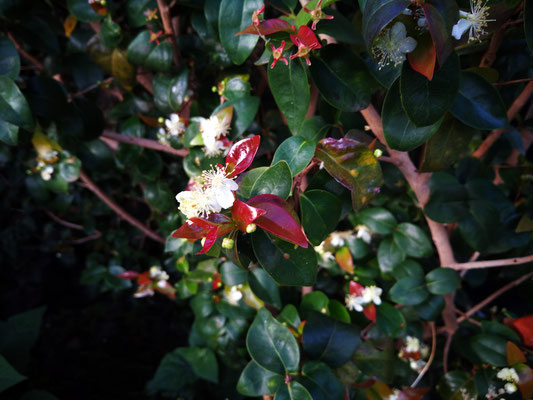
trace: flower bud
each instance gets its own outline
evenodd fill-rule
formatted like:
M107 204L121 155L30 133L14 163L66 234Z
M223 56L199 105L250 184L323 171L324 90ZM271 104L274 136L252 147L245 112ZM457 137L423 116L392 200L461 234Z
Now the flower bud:
M159 122L157 123L163 124L165 120L163 117L159 117L157 121Z
M253 223L247 225L246 230L247 233L251 233L255 232L257 227L255 227L257 226Z
M380 149L375 149L374 154L375 157L378 158L382 156L383 155L383 151Z
M235 241L233 239L225 238L224 238L222 242L222 248L228 249L232 249L234 246Z

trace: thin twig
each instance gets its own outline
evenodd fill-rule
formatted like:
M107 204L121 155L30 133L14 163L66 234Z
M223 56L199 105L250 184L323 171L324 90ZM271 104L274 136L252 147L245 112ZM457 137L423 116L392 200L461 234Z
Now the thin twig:
M453 333L447 332L447 335L443 353L443 368L445 375L448 371L448 357L450 349L453 336Z
M531 78L526 78L513 80L502 82L496 82L492 84L495 86L501 86L519 83L529 82L533 80L533 77L529 77Z
M512 120L514 117L526 103L529 99L533 91L533 82L529 82L518 97L515 100L507 112L507 116L509 120ZM493 143L497 141L502 134L507 130L504 129L495 129L490 133L476 150L472 154L473 157L478 158L482 158L492 145Z
M44 68L44 64L36 58L31 55L24 50L22 46L21 46L10 32L8 32L7 35L14 45L16 49L20 54L21 56L31 62L37 69L41 70Z
M168 4L167 4L165 0L157 0L157 2L161 17L165 34L172 45L174 50L173 57L174 63L179 67L179 55L178 57L179 52L175 37L175 33L171 22L170 15L170 8Z
M425 374L429 369L433 361L435 356L436 346L436 333L435 324L432 320L429 323L431 329L432 337L432 344L430 356L427 362L424 366L415 380L411 385L410 387L416 387Z
M67 221L64 220L54 214L50 211L49 210L45 210L45 211L49 217L57 223L71 229L80 230L84 230L84 227L81 225Z
M142 231L145 235L158 242L163 244L166 242L164 238L160 236L156 233L152 231L147 227L139 221L129 214L116 203L107 195L89 178L85 172L81 171L80 174L80 178L83 183L85 187L91 191L115 212L122 218L135 227Z
M102 235L100 231L95 231L95 232L88 236L82 238L69 240L68 243L76 245L86 243L86 242L100 238Z
M180 157L184 157L189 154L189 149L175 149L169 146L166 146L154 140L143 138L139 138L125 135L108 130L104 130L102 137L115 140L119 142L135 145L155 150L169 153Z
M110 84L114 79L113 77L110 77L102 81L92 85L82 90L72 94L69 94L69 100L70 100L75 97L77 97L85 94L93 90L102 86Z
M506 29L511 26L522 23L524 19L517 19L508 21L501 26L492 36L487 50L483 56L480 63L480 67L488 68L492 66L496 59L496 56L499 49L500 48L504 38Z
M529 255L529 256L504 259L490 260L477 261L451 264L446 266L453 269L458 270L465 270L496 267L510 265L519 265L531 262L533 262L533 255Z

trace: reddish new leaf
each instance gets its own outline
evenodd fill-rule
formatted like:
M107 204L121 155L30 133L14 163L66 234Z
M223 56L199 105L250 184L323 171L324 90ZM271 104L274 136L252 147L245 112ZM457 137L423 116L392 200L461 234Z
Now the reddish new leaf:
M208 234L205 236L205 240L202 249L197 253L195 254L204 254L208 252L211 248L217 239L218 235L217 234L218 228L213 228L215 229L210 230Z
M140 285L151 285L152 283L152 278L151 280L149 271L147 271L143 273L138 275L137 282Z
M335 258L340 267L345 271L351 274L355 271L354 270L353 259L348 247L345 246L337 250L335 254Z
M261 215L265 214L264 210L253 207L237 199L236 199L231 209L231 213L233 221L242 232L246 232L247 226L255 221Z
M409 387L407 388L406 388L401 391L401 395L403 395L403 399L408 400L422 400L423 396L428 392L429 392L430 388L426 387L427 388L413 388Z
M158 281L157 284L153 286L153 289L165 295L170 298L170 299L175 300L175 289L169 282L165 281Z
M229 178L233 177L245 170L250 166L257 152L261 138L259 134L254 137L243 139L235 143L229 151L228 155L226 157L226 170Z
M305 46L311 49L317 49L321 48L320 42L318 40L313 30L306 25L301 25L298 31L297 39ZM291 35L291 40L297 45L299 44L295 41L296 37L293 38L294 35Z
M376 309L374 304L372 303L364 307L363 308L363 312L366 317L373 322L376 322Z
M225 232L225 234L232 230L228 228L232 225L230 218L220 213L214 213L209 216L209 219L205 219L194 217L189 219L178 229L172 233L172 238L183 238L196 240L207 236L211 230L223 224L226 227L220 232Z
M362 296L364 288L362 285L354 281L350 281L349 286L349 290L351 295L360 296Z
M291 24L286 21L279 19L270 19L262 21L257 25L253 24L247 27L243 30L235 34L236 35L246 34L263 35L267 35L283 31L289 32L293 32L294 30Z
M530 367L522 363L515 366L515 370L516 370L519 377L519 381L517 385L524 399L531 399L533 396L533 371Z
M533 347L533 315L529 315L524 317L523 317L510 322L511 327L515 329L520 335L523 341L524 345L529 347Z
M117 275L119 278L127 280L131 280L135 279L139 276L138 272L130 270L127 270Z
M525 363L526 359L524 354L513 342L509 341L507 343L507 361L508 365L512 365L520 362Z
M413 69L423 75L429 80L431 81L433 77L436 63L436 51L432 40L428 33L426 33L419 38L417 46L414 51L407 55L409 63Z
M263 215L258 217L254 222L256 225L277 236L299 245L304 248L308 248L308 241L304 232L295 219L288 210L289 206L283 199L278 196L272 195L259 195L248 200L247 204L265 211Z

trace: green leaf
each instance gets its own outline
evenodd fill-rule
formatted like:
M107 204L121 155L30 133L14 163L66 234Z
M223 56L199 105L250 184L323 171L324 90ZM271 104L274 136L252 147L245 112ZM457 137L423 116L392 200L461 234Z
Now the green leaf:
M144 61L143 65L148 68L160 72L167 72L171 70L173 59L173 49L172 44L165 40L156 46L147 56Z
M300 195L300 204L302 224L309 240L314 246L318 246L337 226L341 213L341 203L339 198L329 192L322 190L310 190Z
M457 22L458 9L456 1L450 0L429 0L421 4L422 9L427 21L427 26L434 44L439 65L444 65L453 51L453 46L450 34L454 26Z
M470 212L459 221L459 232L467 244L473 249L477 251L482 251L490 248L494 244L496 231L501 227L498 209L492 204L485 200L470 200L468 204Z
M359 329L353 325L344 323L318 312L313 312L307 319L304 327L303 336L303 346L307 355L313 359L322 361L332 367L339 367L349 360L355 352L361 341Z
M103 43L108 47L116 47L120 42L122 38L120 25L116 23L108 16L100 25L100 32L102 36Z
M389 295L392 301L399 304L406 305L416 305L425 301L429 295L425 285L425 280L421 277L406 277L397 281L392 287L389 292Z
M88 1L84 0L67 0L67 5L69 12L73 15L79 20L83 22L96 22L102 20L103 16L96 13L90 5Z
M262 367L270 371L284 376L287 373L297 371L300 358L300 354L298 344L289 329L273 318L269 311L265 308L261 308L251 325L246 338L246 345L249 353L254 361Z
M477 398L477 392L473 377L465 371L452 371L449 372L441 378L437 386L437 390L440 396L444 400L463 400L465 397L470 398Z
M376 307L377 314L375 327L369 332L369 338L388 338L399 337L404 331L406 327L406 321L402 313L392 305L384 302L379 306Z
M176 353L180 355L183 359L187 361L195 374L200 378L214 383L218 383L218 364L215 355L211 349L194 347L185 347L176 349Z
M454 164L466 150L471 139L475 135L477 131L472 128L467 126L458 120L452 117L451 114L447 114L436 133L427 141L424 151L422 163L420 171L429 172L444 170Z
M276 393L274 400L313 400L310 394L307 390L303 385L296 381L290 381L289 385L282 385L280 389Z
M493 334L480 334L473 336L470 340L470 344L475 354L480 358L482 362L492 364L492 365L502 367L507 365L507 339Z
M291 304L287 304L283 309L279 315L278 313L277 319L283 324L288 325L294 329L298 329L301 323L301 319L295 306Z
M321 362L309 361L303 365L302 372L302 376L300 381L308 390L313 400L338 400L344 398L344 387L332 370L325 364Z
M368 227L372 231L378 234L382 235L386 235L391 234L398 223L396 219L393 214L389 211L383 208L379 207L375 207L371 208L368 208L361 211L357 214L357 218L360 222Z
M326 311L329 301L329 297L319 290L316 290L303 296L300 306L300 314L305 321L313 311L320 312Z
M27 378L16 371L7 361L0 353L0 393L7 389L19 383Z
M25 98L13 80L4 75L0 77L0 120L4 121L23 128L29 131L33 131L34 121L28 104Z
M298 136L294 136L287 139L280 144L275 153L271 164L273 165L282 160L287 161L293 177L295 176L307 166L313 157L315 152L315 143L307 141Z
M72 157L73 159L70 158L66 160L60 162L57 166L58 172L61 178L67 182L74 182L79 178L81 166L81 162L77 157Z
M16 146L18 143L18 137L19 127L8 122L0 120L0 141L8 145L12 146Z
M391 238L385 238L380 244L378 248L377 257L379 265L380 270L385 273L389 273L393 271L396 267L398 265L404 261L406 256L404 249L400 246Z
M267 68L269 85L277 105L285 117L290 130L294 134L298 133L300 127L305 119L309 107L310 99L310 94L308 81L306 72L300 59L290 60L288 66L281 62L277 64L275 68Z
M248 271L239 267L231 262L228 261L223 263L220 267L220 272L223 285L234 286L241 284L246 283L248 276Z
M284 382L284 376L272 372L263 368L254 361L252 360L246 366L241 375L237 384L237 391L246 396L258 396L276 393L278 389Z
M171 76L163 74L158 74L154 76L152 84L153 88L154 100L157 108L163 112L169 114L173 112L177 112L180 108L186 94L188 86L188 70L184 68L175 76Z
M293 12L298 0L271 0L270 3L275 7L281 10L287 11L288 13Z
M299 246L295 249L293 244L282 240L276 237L271 238L262 230L258 230L252 236L252 243L254 252L260 264L272 277L278 284L291 286L310 286L314 284L316 279L317 265L316 254L311 246L305 249Z
M311 20L311 15L302 8L298 13L295 20L295 27L298 28L303 25L307 25ZM311 10L317 7L318 0L311 0L306 3L306 8ZM322 2L322 8L324 8L339 0L326 0ZM287 1L289 0L282 0Z
M250 273L248 278L250 287L251 289L258 298L275 307L281 310L282 304L278 286L272 278L268 274L265 270L258 268L254 268Z
M432 295L424 302L414 307L414 309L418 314L421 318L427 321L435 321L440 315L445 305L445 299L441 296Z
M219 11L218 22L220 41L226 52L233 63L239 65L243 63L251 53L258 40L258 35L239 35L235 36L236 33L242 31L248 26L252 24L252 16L253 12L260 8L263 3L263 0L222 0Z
M329 8L325 10L325 14L333 16L333 20L322 20L317 26L316 34L325 34L334 37L339 42L362 47L365 45L364 40L360 31L347 17L340 12L334 9Z
M428 257L433 253L433 250L431 242L424 231L417 226L409 223L401 223L396 228L393 234L393 238L397 245L403 249L410 256L419 258Z
M144 12L149 9L152 10L157 8L157 4L156 0L128 0L125 6L125 11L128 23L132 28L137 28L146 25L147 21Z
M259 167L248 171L243 175L241 180L239 183L239 191L241 196L248 199L252 197L251 193L253 186L255 182L269 167Z
M158 393L166 397L177 397L181 390L185 385L193 383L197 378L189 363L182 357L180 347L165 355L158 367L152 379L147 383L146 388L148 395L152 396Z
M169 212L176 208L176 201L174 198L174 194L170 187L167 183L162 181L156 180L156 181L147 183L144 189L144 197L148 204L153 207L159 210Z
M363 10L363 21L362 30L365 41L368 47L371 48L375 38L385 27L390 22L397 16L410 4L410 0L367 0Z
M474 128L482 130L488 130L507 127L509 124L505 107L497 89L482 77L474 73L470 72L462 71L459 90L451 109L451 113L458 119L465 124Z
M301 126L298 136L302 137L304 139L309 142L314 142L315 144L321 139L326 136L330 128L321 116L312 116L304 121Z
M430 293L438 295L442 295L450 293L457 289L460 285L460 281L461 279L459 275L455 270L448 268L436 268L427 274L426 277L427 287Z
M406 259L406 260L395 266L392 272L393 277L397 280L408 277L424 277L424 271L419 263L411 259Z
M409 63L404 63L400 80L401 103L408 117L417 127L430 125L435 123L440 120L453 104L455 98L459 88L460 70L459 58L455 53L447 58L447 60L439 70L435 72L432 80L430 81L422 74L412 69Z
M481 326L483 333L494 334L505 338L516 343L520 343L521 340L519 336L514 330L503 324L495 321L490 321L484 320L486 321L481 321Z
M452 223L458 221L468 213L468 194L466 188L452 175L442 172L433 173L429 182L430 194L430 198L424 209L428 217L435 221L443 223Z
M286 200L292 190L292 176L290 168L286 161L282 160L267 169L258 177L253 185L250 196L251 197L262 194L274 194Z
M356 54L352 52L347 48L340 45L333 44L323 48L320 53L320 57L313 57L310 69L311 75L320 93L328 103L340 110L350 112L357 112L367 107L370 103L370 97L375 84L373 78L362 59Z
M385 382L390 382L395 372L396 351L390 342L384 348L379 350L367 342L363 342L359 347L353 358L356 365L363 373L369 376L375 376Z
M6 37L0 34L0 75L4 75L14 80L18 77L20 70L20 59L17 51L15 47L11 41Z
M233 106L234 110L234 115L232 121L232 127L231 134L233 138L238 138L241 134L245 132L252 123L257 113L259 107L260 99L255 96L247 96L225 102L214 110L211 115L217 114L221 110L230 106Z
M383 120L383 129L386 141L389 146L394 149L404 151L412 150L421 145L433 135L437 132L442 122L442 118L432 125L417 127L408 117L401 103L400 86L400 79L397 79L388 91L383 104L382 116Z

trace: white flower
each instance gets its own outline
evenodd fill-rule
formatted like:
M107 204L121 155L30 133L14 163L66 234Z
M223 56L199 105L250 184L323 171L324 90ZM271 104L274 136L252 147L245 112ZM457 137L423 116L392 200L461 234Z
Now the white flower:
M209 118L203 118L200 123L200 131L202 132L202 136L204 139L204 135L210 136L218 139L227 134L230 128L231 117L228 118L226 113L223 117L219 117L218 114L212 116Z
M204 171L202 175L202 183L210 199L210 204L213 209L217 209L217 212L223 209L229 208L233 205L235 198L234 193L232 193L238 189L238 184L233 179L227 178L225 169L218 165L215 167L208 171Z
M369 228L364 225L357 225L355 228L356 232L357 230L356 238L361 239L366 243L369 244L371 241L372 237L372 233Z
M325 250L325 241L323 241L319 246L315 246L314 248L316 253L318 253L321 257L323 262L327 262L335 259L334 255L329 251Z
M180 204L179 209L187 218L207 216L210 213L214 211L210 204L210 198L207 194L203 189L198 189L190 191L183 191L177 194L176 199Z
M230 290L226 293L226 297L229 303L233 305L237 305L239 301L243 296L242 291L241 293L240 289L243 285L239 285L235 286L232 286Z
M414 361L416 360L411 360L410 363L411 370L412 369L418 372L419 372L423 369L426 364L426 362L422 360Z
M41 171L41 175L42 179L46 181L50 180L54 171L54 167L50 165L49 165L42 169Z
M186 129L185 125L183 121L179 116L178 114L174 113L170 115L170 119L165 119L165 124L170 135L175 136L179 136L179 135L184 133Z
M392 62L396 66L403 63L406 59L406 54L411 52L417 47L417 41L413 38L407 36L405 25L400 22L396 22L391 28L384 31L376 40L373 49L374 56L379 60L378 64L380 69Z
M420 342L418 338L416 337L407 336L405 342L405 346L404 348L406 353L414 353L420 351Z
M504 388L506 392L506 393L511 394L517 391L517 386L513 383L509 383L511 382L504 384Z
M167 133L165 129L160 127L157 134L158 140L161 144L169 146L170 144L170 143L167 137Z
M344 239L343 235L340 234L340 232L332 232L330 236L330 242L332 246L339 247L344 245Z
M150 279L160 281L165 281L169 279L169 276L166 271L163 271L160 267L156 266L152 266L149 271L149 275Z
M502 368L497 374L497 378L498 378L505 381L514 382L518 382L519 378L514 368Z
M452 35L455 39L459 40L466 31L469 30L469 42L476 40L481 41L480 37L486 33L484 29L489 21L495 21L487 19L489 7L483 6L481 0L470 0L471 14L463 11L459 11L460 17L459 21L453 26Z
M58 154L58 152L54 150L49 150L42 154L42 158L47 162L48 162L57 158Z
M204 153L209 157L213 157L224 153L228 150L222 141L209 134L202 133L202 137L204 144Z
M346 307L350 310L354 310L359 312L363 311L363 304L365 304L363 297L350 294L348 295L347 295L345 299Z
M399 396L401 392L397 389L394 389L392 394L385 398L385 400L399 400L400 398Z
M363 290L362 296L365 303L372 303L372 302L376 305L380 305L381 303L380 295L382 294L382 289L376 286L372 285L371 286L365 287Z

